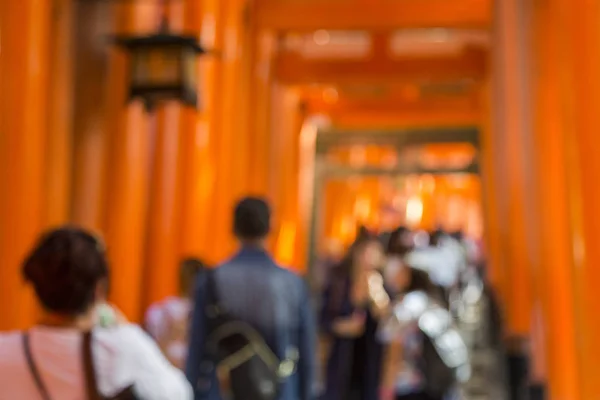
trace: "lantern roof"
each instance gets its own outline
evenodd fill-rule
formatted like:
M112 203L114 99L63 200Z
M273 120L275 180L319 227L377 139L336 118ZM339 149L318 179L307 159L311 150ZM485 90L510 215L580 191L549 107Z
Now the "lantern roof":
M197 53L206 53L206 51L199 43L195 36L189 35L179 35L163 32L146 36L130 35L117 36L114 40L117 45L131 49L147 47L178 46L194 50Z

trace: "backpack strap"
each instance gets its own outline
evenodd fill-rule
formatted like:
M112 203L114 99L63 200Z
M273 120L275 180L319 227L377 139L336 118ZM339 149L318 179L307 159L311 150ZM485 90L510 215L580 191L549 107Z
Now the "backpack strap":
M215 275L215 270L208 270L204 273L206 273L206 285L207 301L206 303L207 307L216 309L213 311L216 311L221 307L220 297L218 291L217 283Z
M207 326L209 334L218 325L218 321L222 319L227 312L224 307L219 292L216 276L216 270L206 270L206 279L205 286L206 290L205 305L205 313Z
M96 375L93 363L92 348L92 331L88 331L83 334L82 347L82 358L83 364L87 398L90 400L101 400L102 398L98 390Z
M215 356L214 351L216 350L209 346L209 338L213 332L219 325L218 321L223 312L220 304L216 279L215 278L215 270L205 270L205 299L204 310L205 332L205 354L212 358Z
M44 384L38 369L34 361L33 356L31 351L29 333L25 331L22 335L22 344L26 360L28 367L38 389L44 400L51 400L48 390Z

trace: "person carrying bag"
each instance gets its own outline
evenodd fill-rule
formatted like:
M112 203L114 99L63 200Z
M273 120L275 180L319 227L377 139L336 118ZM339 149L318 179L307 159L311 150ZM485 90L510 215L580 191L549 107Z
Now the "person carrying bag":
M298 354L291 354L288 358L281 360L268 345L260 333L249 324L236 318L229 314L219 299L218 288L214 278L214 271L206 272L208 281L207 286L207 325L208 333L205 352L210 360L215 363L218 377L221 394L227 399L238 400L276 400L280 392L280 384L295 372Z
M229 261L199 275L197 280L186 370L187 379L194 384L195 400L314 400L316 386L315 381L316 332L310 296L306 283L298 276L277 264L266 250L267 238L269 234L271 213L268 203L264 199L249 197L241 200L234 209L233 229L241 248Z
M132 385L126 388L116 395L108 397L102 396L98 389L92 351L92 335L90 331L83 334L82 359L82 363L84 370L86 393L88 400L142 400L134 394ZM27 332L22 335L23 341L23 348L29 369L39 391L44 400L52 400L40 374L34 359L31 349L29 338L29 334Z
M19 331L0 333L0 400L52 400L75 399L100 400L192 400L192 390L183 373L169 363L156 344L139 326L128 323L116 309L105 302L108 285L108 267L103 244L93 235L78 228L64 227L44 234L23 264L22 273L26 281L33 286L41 311L38 323L26 332Z

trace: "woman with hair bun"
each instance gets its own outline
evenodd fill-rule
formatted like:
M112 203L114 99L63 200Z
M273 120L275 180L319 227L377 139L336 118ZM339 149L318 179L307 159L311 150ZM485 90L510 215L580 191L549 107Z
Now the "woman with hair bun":
M184 375L166 360L155 343L138 326L130 324L105 304L109 274L103 243L88 232L77 228L65 227L44 234L23 263L22 272L25 281L33 287L42 311L37 325L25 332L0 333L0 400L25 399L61 400L66 399L141 399L149 400L192 399L192 391Z

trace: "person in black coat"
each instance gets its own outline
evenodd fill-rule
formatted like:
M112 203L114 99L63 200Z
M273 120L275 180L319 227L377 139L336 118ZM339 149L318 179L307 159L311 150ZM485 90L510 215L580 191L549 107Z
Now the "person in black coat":
M363 233L351 247L343 261L332 271L324 292L320 317L321 331L330 341L326 372L325 392L321 400L377 400L382 360L382 347L376 337L380 311L371 299L369 293L368 281L370 274L376 273L385 263L384 250L378 238Z

